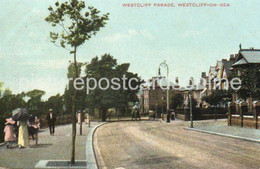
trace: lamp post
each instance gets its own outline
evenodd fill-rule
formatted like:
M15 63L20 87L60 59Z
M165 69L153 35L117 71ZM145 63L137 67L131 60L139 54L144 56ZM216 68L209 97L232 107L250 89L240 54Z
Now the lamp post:
M158 70L158 75L161 75L161 71L160 73L161 67L168 69L167 70L167 99L166 97L167 101L167 103L166 101L167 105L167 114L169 110L169 86L168 82L169 78L168 80L169 74L169 68L166 62L166 59L164 62L160 63Z
M189 92L190 106L190 128L193 128L193 119L192 106L192 91Z
M193 82L193 78L191 76L190 81L190 85L191 89L189 91L190 107L190 128L193 128L193 119L192 104L192 90L194 86Z

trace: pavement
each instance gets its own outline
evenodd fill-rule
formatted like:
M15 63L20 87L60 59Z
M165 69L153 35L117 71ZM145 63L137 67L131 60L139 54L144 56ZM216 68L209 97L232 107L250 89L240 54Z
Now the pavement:
M170 124L151 121L143 121L139 122L118 122L105 124L97 129L94 136L94 146L99 168L129 168L133 169L138 168L144 169L151 168L159 168L163 169L174 168L207 168L211 169L236 168L253 168L260 169L260 163L259 159L260 155L260 144L243 140L226 137L187 130L184 129L189 126L189 122L177 121L171 122ZM201 122L195 122L193 126L202 126ZM210 121L205 123L211 123Z
M194 123L194 129L190 129L193 130L203 132L211 134L214 134L222 136L229 137L251 141L260 143L260 130L256 129L236 126L228 126L227 123L228 125L227 119L223 119L219 120L216 120L218 121L212 120L202 121L198 121Z
M59 126L55 128L55 136L50 136L48 129L46 129L39 133L39 142L37 147L34 142L30 142L30 148L20 149L16 148L12 149L6 149L6 146L0 146L0 167L11 168L34 168L40 160L70 160L71 148L71 124L69 125ZM101 123L92 122L90 129L87 125L83 125L83 136L77 135L76 142L76 160L86 160L86 154L87 156L86 149L87 149L86 144L88 137L89 132L96 126ZM79 124L77 127L77 133L79 130Z

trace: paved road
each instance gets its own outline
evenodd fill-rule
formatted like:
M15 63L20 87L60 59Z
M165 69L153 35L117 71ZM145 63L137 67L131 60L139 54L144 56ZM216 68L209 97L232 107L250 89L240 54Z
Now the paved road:
M184 130L184 127L188 126L188 123L184 122L175 122L171 124L167 124L158 122L120 122L116 123L110 123L98 128L95 134L95 150L98 155L98 161L100 168L154 168L221 168L260 168L260 144L224 137L202 133L194 131Z
M50 136L49 131L45 130L39 134L39 143L36 147L33 142L31 142L31 148L21 149L16 148L12 149L8 149L4 146L0 147L0 167L15 168L34 168L38 161L43 160L70 160L71 144L71 123L70 125L60 126L55 129L55 136ZM86 160L86 152L85 147L88 133L90 129L87 125L83 125L83 135L81 136L78 135L76 139L76 160ZM97 125L97 123L92 123L92 126ZM78 128L79 130L79 125Z

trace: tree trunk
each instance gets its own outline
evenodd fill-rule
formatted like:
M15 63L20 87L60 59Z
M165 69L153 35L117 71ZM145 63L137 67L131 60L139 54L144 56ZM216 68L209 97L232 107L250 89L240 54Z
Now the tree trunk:
M80 135L82 135L82 126L83 118L83 114L81 110L80 115Z
M102 117L102 121L105 122L106 121L107 109L108 108L103 108L101 109Z
M72 142L71 157L71 164L75 164L75 150L76 134L76 91L72 99Z
M75 151L76 135L76 106L77 94L77 90L74 89L74 95L72 99L72 140L71 157L71 164L75 164ZM77 61L76 56L77 47L74 47L74 62L75 74L75 78L77 78L79 76L78 71Z

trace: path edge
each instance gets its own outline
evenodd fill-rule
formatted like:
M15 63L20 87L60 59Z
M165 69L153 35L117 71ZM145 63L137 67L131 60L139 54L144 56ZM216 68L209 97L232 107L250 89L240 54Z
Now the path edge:
M94 141L95 135L96 130L100 127L108 123L106 122L104 122L98 125L93 127L90 131L87 138L86 145L86 157L87 165L87 169L99 169L98 162L98 158L99 156L100 159L101 157L100 155L98 156L98 153L95 150L95 145Z
M242 140L256 143L260 144L260 140L247 138L245 137L237 136L226 134L216 132L203 130L194 128L190 128L186 127L184 129L186 130L195 131L208 134L216 135L224 137L230 137L228 138L238 139Z

